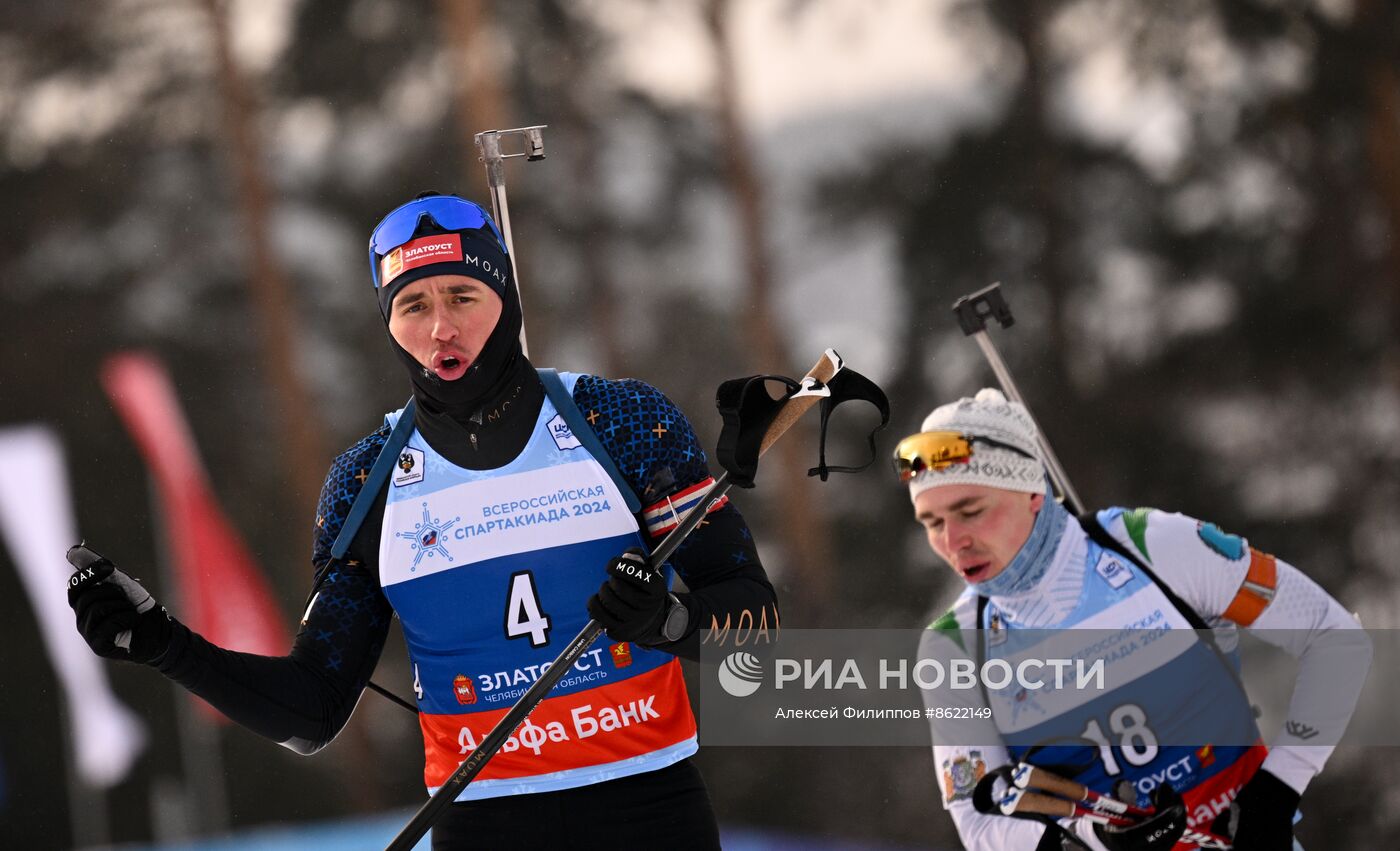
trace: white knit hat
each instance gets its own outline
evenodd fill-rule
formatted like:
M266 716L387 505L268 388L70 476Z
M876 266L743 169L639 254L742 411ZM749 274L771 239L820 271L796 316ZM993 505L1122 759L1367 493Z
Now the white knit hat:
M974 454L968 463L951 465L941 470L925 469L909 482L911 501L926 489L938 486L972 484L1028 493L1045 493L1047 489L1046 473L1042 463L1033 421L1023 404L1008 400L998 389L984 388L973 397L965 397L937 408L923 421L922 431L956 431L971 437L984 437L1024 450L1025 455L1003 448L974 443Z

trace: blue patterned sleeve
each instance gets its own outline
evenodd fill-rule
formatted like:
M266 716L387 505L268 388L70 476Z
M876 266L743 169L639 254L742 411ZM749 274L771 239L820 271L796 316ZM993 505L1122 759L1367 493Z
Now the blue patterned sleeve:
M636 379L611 380L585 375L579 378L574 389L575 401L605 448L645 507L707 479L709 475L706 457L687 418L678 406L653 386Z
M363 438L336 458L327 475L317 504L313 540L312 560L319 573L330 560L332 547L380 451L387 441L390 431L386 425Z
M646 508L657 508L711 480L705 454L684 412L656 388L637 380L611 380L582 375L574 388L574 399L594 429L604 447ZM690 658L698 658L699 638L703 630L716 637L744 625L776 633L779 621L776 594L762 566L752 534L737 508L727 500L712 507L706 519L673 555L670 563L689 590L676 595L691 612L689 633L679 641L661 648ZM647 527L657 540L675 524L651 523Z

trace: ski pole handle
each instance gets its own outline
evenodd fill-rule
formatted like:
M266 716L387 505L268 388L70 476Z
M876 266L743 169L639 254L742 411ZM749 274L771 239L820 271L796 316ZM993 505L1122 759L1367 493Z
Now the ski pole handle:
M834 349L826 349L820 359L804 377L800 388L783 405L763 436L759 451L760 456L808 410L823 399L830 396L830 390L825 386L845 364Z
M1021 814L1037 814L1060 818L1076 818L1107 825L1124 826L1131 826L1137 823L1137 819L1124 815L1096 811L1080 803L1040 793L1032 790L1013 787L997 804L1004 815Z
M1017 765L1012 775L1012 781L1017 787L1038 789L1074 801L1083 802L1095 811L1144 818L1154 814L1152 810L1139 807L1099 793L1079 783L1039 767L1022 762Z
M1017 765L1010 776L1014 788L998 802L1004 813L1036 813L1062 818L1082 818L1103 824L1129 826L1155 814L1153 810L1134 806L1097 792L1079 783L1044 769L1023 762ZM1188 827L1178 842L1206 851L1231 851L1233 845L1228 839L1207 831ZM1061 797L1040 794L1034 790L1048 792Z
M815 365L804 377L798 390L786 400L762 438L759 452L760 456L808 410L831 393L825 384L843 367L843 361L833 349L827 349ZM656 572L706 514L709 506L726 494L732 487L727 470L718 478L707 492L704 499L683 515L677 527L657 546L647 560Z

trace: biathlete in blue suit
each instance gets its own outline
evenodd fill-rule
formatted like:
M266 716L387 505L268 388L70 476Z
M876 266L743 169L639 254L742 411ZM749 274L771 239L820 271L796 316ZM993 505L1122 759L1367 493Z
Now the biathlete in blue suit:
M378 660L392 616L399 616L408 645L425 751L425 786L431 791L442 783L592 615L607 629L433 828L433 848L718 848L718 829L704 784L689 758L697 750L696 729L676 654L698 657L699 634L741 623L776 631L777 603L742 515L726 499L707 505L707 458L684 414L658 390L640 381L561 373L562 385L599 440L601 459L570 428L520 347L521 306L504 240L485 210L459 197L426 193L389 213L369 241L371 274L392 350L409 372L413 395L412 432L343 557L331 550L401 411L334 460L317 507L313 540L314 581L302 624L288 655L274 659L215 648L169 615L131 578L85 546L69 553L79 572L69 591L79 629L98 655L151 665L248 728L303 754L326 746L346 723ZM710 514L657 578L639 556L696 506ZM687 590L672 589L671 576L681 576Z

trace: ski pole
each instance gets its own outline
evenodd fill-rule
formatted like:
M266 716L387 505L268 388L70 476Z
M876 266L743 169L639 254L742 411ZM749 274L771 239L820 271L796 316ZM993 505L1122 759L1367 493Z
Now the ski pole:
M525 156L528 163L545 159L542 132L548 125L534 125L527 127L484 131L476 134L474 140L479 152L479 158L485 165L491 199L492 209L505 241L517 287L521 294L522 323L520 337L522 350L528 357L528 349L523 318L523 293L521 289L518 258L514 249L505 184L504 159ZM521 141L525 148L520 151L503 153L501 145L502 138Z
M993 318L1004 328L1011 326L1014 322L1010 309L999 288L999 283L994 283L986 288L961 297L953 304L953 310L965 335L974 337L997 377L1002 388L1009 398L1025 406L1025 401L986 331L987 318ZM1027 412L1036 428L1037 439L1053 482L1063 501L1075 515L1080 515L1084 509L1083 504L1068 479L1044 432L1026 406Z
M478 746L418 811L387 847L387 851L409 851L432 826L505 743L508 738L603 632L603 626L591 618L585 626L511 709L492 729ZM818 390L840 369L840 361L833 351L828 350L803 379L802 389L789 397L765 432L761 442L760 456L804 413L828 394ZM706 493L706 499L691 509L677 527L667 535L647 559L651 569L660 573L662 565L703 519L709 506L727 493L732 485L725 471Z
M1138 820L1128 816L1096 811L1079 802L1049 795L1030 789L1011 786L996 802L1003 815L1028 814L1046 815L1056 818L1066 818L1081 819L1101 824L1124 827L1136 824Z
M1124 827L1133 825L1155 814L1153 810L1134 806L1094 791L1079 783L1044 769L1021 762L1010 773L1010 789L996 801L1003 814L1026 813L1046 815L1058 818L1081 818L1102 824ZM1188 827L1178 841L1206 851L1230 851L1233 846L1229 840L1211 832Z
M1053 818L1080 819L1109 826L1130 827L1139 823L1140 819L1114 815L1095 811L1079 803L1025 789L1013 788L998 801L998 806L1004 815L1025 814L1045 815ZM1231 851L1233 845L1227 840L1214 834L1188 827L1177 841L1203 851Z
M1041 768L1022 762L1015 767L1012 774L1012 783L1019 788L1036 788L1085 805L1094 811L1140 818L1149 817L1153 812L1099 793L1083 785Z

